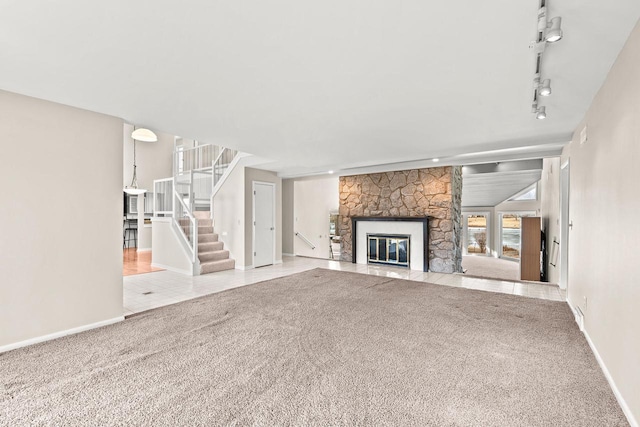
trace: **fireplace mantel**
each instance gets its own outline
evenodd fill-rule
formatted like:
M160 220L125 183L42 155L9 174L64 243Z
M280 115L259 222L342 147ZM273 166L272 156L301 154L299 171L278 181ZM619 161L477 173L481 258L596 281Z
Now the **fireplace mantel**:
M428 242L429 232L428 227L429 217L425 216L421 217L390 217L374 216L376 217L368 216L356 216L351 217L352 223L352 252L353 250L352 262L357 264L357 226L358 222L365 221L392 222L415 222L422 223L423 255L423 271L425 272L429 271L429 247Z

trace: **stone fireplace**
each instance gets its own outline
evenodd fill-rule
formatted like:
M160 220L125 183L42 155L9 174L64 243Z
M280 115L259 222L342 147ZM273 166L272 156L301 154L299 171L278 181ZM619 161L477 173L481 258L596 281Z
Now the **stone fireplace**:
M461 263L462 259L461 242L462 223L461 204L462 178L461 167L442 167L340 177L339 189L340 195L339 227L342 247L341 260L368 264L366 233L361 236L363 221L358 221L357 235L352 235L353 219L364 217L377 219L366 224L380 223L374 230L367 229L369 234L394 234L411 235L410 261L411 269L423 270L423 265L428 267L429 271L450 273L462 271ZM390 224L387 228L382 224L395 222L397 218L407 218L428 221L427 235L418 237L417 230L410 233L399 231ZM424 246L416 249L416 242L424 242ZM362 239L362 245L356 243ZM414 257L417 250L420 254Z

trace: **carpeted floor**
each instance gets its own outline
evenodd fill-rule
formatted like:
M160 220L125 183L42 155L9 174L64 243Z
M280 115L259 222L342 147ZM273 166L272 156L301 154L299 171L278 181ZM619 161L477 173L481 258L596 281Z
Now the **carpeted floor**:
M513 426L617 426L628 425L589 347L573 321L569 308L563 303L365 275L318 269L224 292L143 313L118 324L18 350L0 354L0 425L320 425Z
M466 275L473 276L491 278L509 281L520 281L520 267L519 262L486 256L477 256L472 255L463 257L462 265Z

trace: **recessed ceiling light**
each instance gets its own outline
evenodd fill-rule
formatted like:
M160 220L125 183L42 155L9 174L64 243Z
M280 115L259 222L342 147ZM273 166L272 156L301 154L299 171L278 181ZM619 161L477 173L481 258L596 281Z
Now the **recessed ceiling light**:
M328 173L328 174L332 174L335 172L333 170L329 170Z
M439 158L433 158L432 161L435 162L439 162Z

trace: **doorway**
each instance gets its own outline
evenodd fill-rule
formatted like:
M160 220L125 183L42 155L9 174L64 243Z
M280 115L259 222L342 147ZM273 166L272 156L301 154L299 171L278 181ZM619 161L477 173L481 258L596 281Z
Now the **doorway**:
M572 225L569 219L569 202L570 180L570 171L569 160L563 165L561 166L560 183L560 274L559 287L562 289L567 289L568 285L568 268L569 234L569 230Z
M275 183L260 182L254 181L253 184L253 255L253 267L259 267L275 264Z

